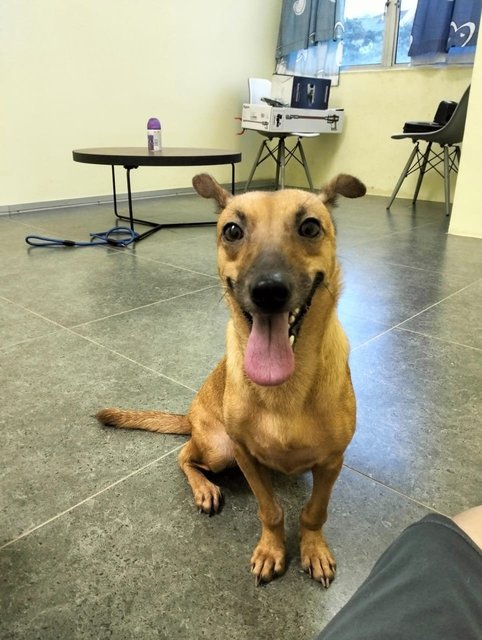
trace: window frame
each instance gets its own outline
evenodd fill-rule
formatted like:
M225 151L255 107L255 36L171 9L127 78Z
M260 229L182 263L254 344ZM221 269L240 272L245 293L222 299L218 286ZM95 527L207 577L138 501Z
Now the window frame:
M385 0L385 22L381 62L374 64L341 65L340 72L376 70L401 69L410 67L410 63L397 63L396 59L399 29L399 23L401 12L401 0Z

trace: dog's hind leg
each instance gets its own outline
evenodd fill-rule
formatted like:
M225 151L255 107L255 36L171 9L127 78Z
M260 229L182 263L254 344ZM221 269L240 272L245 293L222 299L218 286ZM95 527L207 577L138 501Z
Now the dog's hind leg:
M224 434L227 446L224 452L215 448L207 447L204 441L201 449L193 438L182 448L178 459L180 467L185 474L193 492L195 503L199 510L210 515L217 513L222 505L223 497L220 488L208 479L202 469L217 472L233 464L233 457L230 453L231 447L228 436Z
M222 424L211 418L210 424L200 420L199 416L192 412L188 416L152 411L137 411L109 408L98 412L96 416L103 425L126 429L139 429L163 433L180 434L191 434L193 430L191 419L195 421L194 436L182 449L179 456L179 465L186 476L191 487L197 507L202 511L211 515L219 511L222 504L222 494L220 489L206 478L202 469L214 472L218 472L234 464L234 454L231 440L226 433Z
M204 475L203 470L211 471L216 473L235 465L234 445L230 438L227 434L223 422L223 408L222 403L224 390L225 370L225 360L223 359L210 375L194 399L188 415L189 422L192 426L192 438L182 449L179 456L179 465L186 476L193 492L195 503L200 510L211 515L219 511L222 504L222 497L221 490Z

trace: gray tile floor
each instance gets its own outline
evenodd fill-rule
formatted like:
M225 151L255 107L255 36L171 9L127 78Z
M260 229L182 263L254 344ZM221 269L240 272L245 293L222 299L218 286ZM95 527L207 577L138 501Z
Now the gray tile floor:
M234 470L219 477L227 499L223 513L211 519L198 514L176 460L183 437L102 429L92 415L101 407L115 405L185 412L197 387L223 353L226 313L217 283L213 228L165 230L130 248L29 249L23 239L28 232L80 239L115 223L108 204L38 212L0 218L1 418L0 496L0 638L12 639L143 639L160 638L311 639L352 594L382 551L406 525L433 509L449 515L481 502L482 240L448 236L442 205L420 202L414 214L407 201L399 200L388 215L383 198L369 197L354 201L343 200L335 212L346 284L339 311L352 343L351 366L358 399L358 427L333 495L326 532L340 566L336 581L327 592L301 572L297 552L297 516L310 488L308 478L274 478L287 513L289 561L286 575L266 587L255 588L247 564L259 532L255 501L241 475ZM137 213L165 219L213 219L211 204L194 195L138 202Z

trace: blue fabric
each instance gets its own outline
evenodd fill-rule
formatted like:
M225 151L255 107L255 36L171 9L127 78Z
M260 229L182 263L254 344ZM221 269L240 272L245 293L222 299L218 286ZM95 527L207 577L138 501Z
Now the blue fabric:
M425 56L429 54L436 53L445 52L449 35L449 31L453 10L454 0L419 0L414 19L412 30L412 42L408 53L409 57Z
M475 56L475 52L479 29L481 9L481 0L455 0L454 8L448 41L449 58L449 62L459 64L467 62L473 62Z
M327 78L331 80L333 87L339 83L339 68L341 64L342 56L342 41L328 40L317 44L306 49L296 51L281 58L276 67L276 73L309 77Z
M277 60L295 51L305 49L317 43L331 39L334 33L336 9L336 0L283 0L276 56Z
M412 42L408 54L412 58L421 58L430 63L430 56L434 62L441 61L446 61L446 54L453 47L475 47L479 26L482 0L419 0L414 19L412 30Z
M448 41L448 48L457 47L475 47L477 40L479 28L481 11L481 0L455 0Z
M329 0L329 2L324 2L325 12L319 11L315 27L316 37L319 41L314 44L310 43L281 55L279 54L283 21L280 27L280 39L278 44L276 73L325 78L330 78L333 86L339 84L339 69L341 64L343 48L344 18L345 0ZM283 7L293 8L293 0L284 3ZM326 23L322 29L322 22ZM292 47L285 47L286 51ZM319 9L322 3L318 3Z

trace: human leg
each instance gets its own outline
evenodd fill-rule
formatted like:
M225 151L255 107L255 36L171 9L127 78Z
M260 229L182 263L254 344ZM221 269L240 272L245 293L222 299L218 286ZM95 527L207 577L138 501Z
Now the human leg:
M436 514L431 514L406 529L385 552L376 563L369 576L350 600L318 636L318 640L433 640L443 638L447 640L480 640L482 633L482 552L476 542L482 529L482 508L478 507L452 519Z

